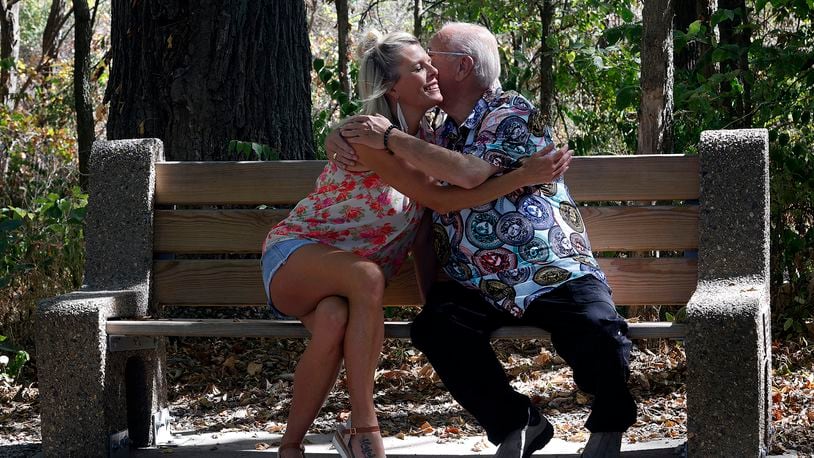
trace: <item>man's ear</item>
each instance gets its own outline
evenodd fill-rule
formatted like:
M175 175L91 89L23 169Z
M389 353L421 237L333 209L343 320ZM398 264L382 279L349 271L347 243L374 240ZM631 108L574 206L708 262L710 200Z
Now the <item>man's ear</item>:
M456 81L462 81L468 77L474 70L474 60L471 56L467 55L462 58L458 67L456 75Z

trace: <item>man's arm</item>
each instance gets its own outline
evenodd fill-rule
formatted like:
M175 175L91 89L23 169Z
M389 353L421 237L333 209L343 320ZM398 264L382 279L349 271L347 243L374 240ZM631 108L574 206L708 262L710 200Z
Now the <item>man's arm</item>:
M435 178L463 188L470 189L476 187L502 169L474 156L462 154L424 141L394 128L389 134L387 146L399 157L405 160L426 174ZM357 116L349 120L342 126L341 131L343 137L352 144L361 144L374 149L384 149L383 137L384 133L391 123L386 117L378 116Z
M568 170L572 153L565 147L554 153L552 144L527 159L519 169L487 180L476 188L466 189L455 186L437 186L434 180L405 160L358 143L355 147L360 158L388 184L425 206L441 214L481 205L506 195L520 188L543 182L552 182Z
M426 142L401 131L395 129L389 134L388 145L395 155L404 159L425 173L436 178L466 189L471 189L477 187L502 169L491 164L478 157L457 152Z

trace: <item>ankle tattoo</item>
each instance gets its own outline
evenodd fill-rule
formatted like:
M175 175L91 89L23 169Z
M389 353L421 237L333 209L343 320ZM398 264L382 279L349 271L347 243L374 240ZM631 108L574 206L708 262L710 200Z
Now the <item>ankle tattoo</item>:
M370 439L366 438L360 438L360 447L362 452L362 456L366 458L373 458L376 456L373 449L373 445Z

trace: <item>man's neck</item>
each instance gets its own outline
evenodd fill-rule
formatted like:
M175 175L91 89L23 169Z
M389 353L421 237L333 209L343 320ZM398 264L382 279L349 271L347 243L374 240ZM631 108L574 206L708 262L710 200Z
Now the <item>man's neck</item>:
M483 95L486 90L474 90L464 94L459 94L456 96L444 98L444 102L441 107L455 122L459 127L468 118L478 101Z

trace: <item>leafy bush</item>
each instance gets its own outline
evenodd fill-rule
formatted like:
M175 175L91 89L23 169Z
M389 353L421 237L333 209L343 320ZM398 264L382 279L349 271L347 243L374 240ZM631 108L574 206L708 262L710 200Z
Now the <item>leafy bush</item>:
M82 225L88 197L78 189L78 175L70 103L68 99L70 72L67 66L56 70L49 80L54 83L36 89L48 103L33 104L31 109L19 108L16 112L0 106L0 182L0 334L6 336L6 348L33 349L33 319L37 301L81 286L84 252ZM15 350L13 354L14 362L23 355ZM5 369L17 367L11 363Z

